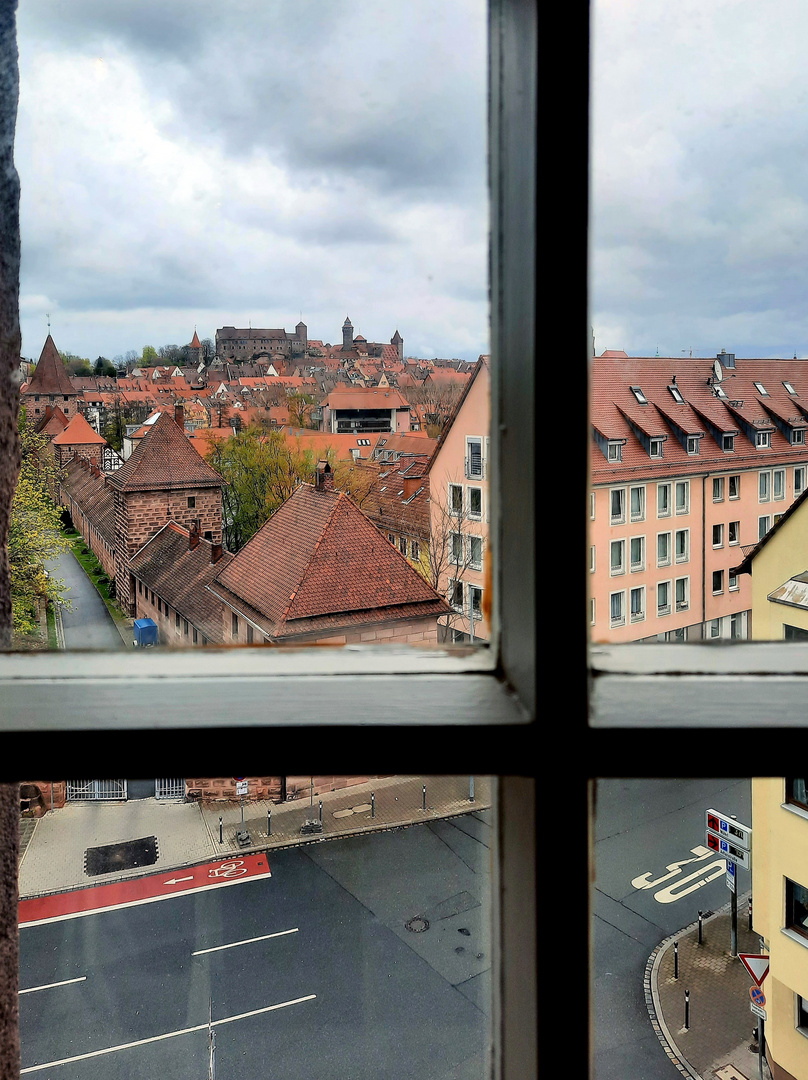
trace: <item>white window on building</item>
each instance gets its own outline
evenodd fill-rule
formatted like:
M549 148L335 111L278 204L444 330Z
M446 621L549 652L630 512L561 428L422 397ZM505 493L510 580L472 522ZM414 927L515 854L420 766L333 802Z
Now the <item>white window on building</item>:
M611 541L610 550L610 575L613 576L625 573L625 540Z
M769 530L771 526L771 519L769 515L759 517L759 540L761 540Z
M612 525L625 523L626 517L626 488L617 488L610 491L610 522Z
M590 598L590 625L594 627L596 620L596 602L595 598Z
M729 545L736 545L740 543L740 521L731 521L728 526L728 541Z
M618 442L609 442L607 449L607 461L616 463L622 462L622 444Z
M723 524L714 524L712 528L712 544L713 548L719 548L723 547L724 528Z
M657 616L664 616L671 613L671 608L670 581L657 583Z
M785 485L786 473L785 469L777 469L773 471L773 495L775 500L781 500L785 498Z
M630 541L630 569L632 573L645 570L645 537L632 537Z
M689 529L676 530L675 537L675 559L676 563L684 563L689 561Z
M717 570L712 573L712 591L713 595L717 595L723 593L724 587L724 570Z
M482 479L484 475L483 445L482 438L476 437L466 437L466 450L465 473L467 479Z
M631 522L641 521L645 519L645 498L646 490L644 485L630 488L630 506Z
M805 445L805 429L795 429L797 428L791 430L791 445Z
M447 599L451 607L456 611L462 613L464 610L464 588L462 580L450 579Z
M730 592L739 591L738 575L730 570L728 573L728 589Z
M765 388L762 383L758 382L754 382L754 385L758 392L763 396L769 396L768 392Z
M454 532L450 534L450 561L455 566L463 564L463 539L462 534Z
M675 487L675 511L677 515L688 514L690 507L689 497L690 495L690 481L677 481Z
M724 481L724 477L714 477L712 481L712 502L722 502L724 499L724 489L725 485Z
M806 482L806 466L797 466L794 470L794 493L795 499L804 491Z
M642 390L639 386L631 386L630 389L638 403L645 405L648 404L647 398L645 396Z
M709 638L719 638L721 634L721 619L711 619L709 625Z
M672 492L670 483L661 483L657 485L657 514L658 518L670 516L671 512L671 502Z
M632 623L644 620L645 616L645 586L634 588L630 590L630 618Z
M649 456L653 459L661 459L663 456L663 439L659 438L651 438L649 446Z
M589 566L590 570L590 573L594 573L596 569L596 546L591 544L590 549L590 562Z
M671 564L671 532L666 532L657 534L657 567L663 567Z
M482 517L482 488L471 486L467 488L468 494L468 515L471 520L480 520ZM594 520L594 492L591 497L591 519Z
M610 623L611 627L616 627L625 625L625 592L617 592L610 595Z
M771 433L768 431L758 431L756 434L755 444L757 448L768 448L771 444Z
M482 537L472 535L467 537L467 552L468 564L471 569L482 571Z
M450 513L454 516L461 516L463 512L463 485L450 483L448 492Z
M476 586L471 585L468 587L469 597L470 614L475 621L482 619L482 598L483 590Z
M734 442L735 436L732 434L724 434L722 437L722 450L725 452L734 452Z
M740 474L729 475L728 482L728 495L729 499L738 499L740 496Z
M689 609L689 577L675 579L675 600L677 612Z
M700 441L698 437L694 436L688 436L686 448L688 455L699 455L699 445Z
M770 500L771 496L771 472L767 471L761 471L758 475L759 497L759 502L765 502Z
M593 491L590 495L590 520L594 521L596 514L596 497ZM468 489L471 491L480 489Z

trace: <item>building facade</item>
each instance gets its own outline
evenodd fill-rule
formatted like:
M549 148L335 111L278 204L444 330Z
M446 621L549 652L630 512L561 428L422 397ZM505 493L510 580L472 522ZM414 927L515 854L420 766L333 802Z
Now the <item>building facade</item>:
M752 854L753 928L760 936L764 952L769 954L769 972L763 984L766 998L765 1052L773 1080L802 1080L808 1073L808 778L752 778Z
M751 586L748 576L736 573L739 564L806 488L808 469L808 362L795 360L741 360L724 351L714 359L633 358L608 352L592 360L590 488L588 511L589 623L592 641L691 640L751 637Z

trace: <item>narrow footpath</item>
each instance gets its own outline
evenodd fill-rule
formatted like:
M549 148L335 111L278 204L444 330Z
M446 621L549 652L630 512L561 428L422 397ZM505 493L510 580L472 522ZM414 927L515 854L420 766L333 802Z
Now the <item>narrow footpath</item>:
M120 650L124 648L124 643L103 600L71 551L66 549L58 558L47 563L47 568L50 574L63 580L69 590L67 596L71 602L72 610L64 609L61 614L64 637L64 649Z

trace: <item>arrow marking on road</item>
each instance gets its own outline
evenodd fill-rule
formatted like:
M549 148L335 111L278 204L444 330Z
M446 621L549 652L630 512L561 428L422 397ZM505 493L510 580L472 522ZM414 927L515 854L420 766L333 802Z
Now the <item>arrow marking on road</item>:
M210 1026L214 1027L280 1009L307 1001L316 999L316 995L313 994L248 1012L227 1017L213 1022L207 1021L202 1024L135 1041L49 1062L28 1067L20 1070L20 1075L32 1073L74 1062L102 1056L112 1053L160 1041L197 1031L208 1030Z
M185 881L189 881L193 880L193 875L180 878L173 878L168 880L163 883L169 885L173 885Z
M202 955L243 945L299 932L299 928L296 928L288 930L232 943L197 951L192 953L193 956Z

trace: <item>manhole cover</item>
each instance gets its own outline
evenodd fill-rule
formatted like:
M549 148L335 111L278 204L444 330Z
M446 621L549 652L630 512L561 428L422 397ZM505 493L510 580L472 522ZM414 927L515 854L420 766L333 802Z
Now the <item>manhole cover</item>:
M426 931L429 927L429 921L423 917L418 916L411 919L404 924L407 930L414 933L418 933Z
M145 866L153 865L158 860L158 848L156 836L147 837L85 850L85 873L89 876L93 876Z

